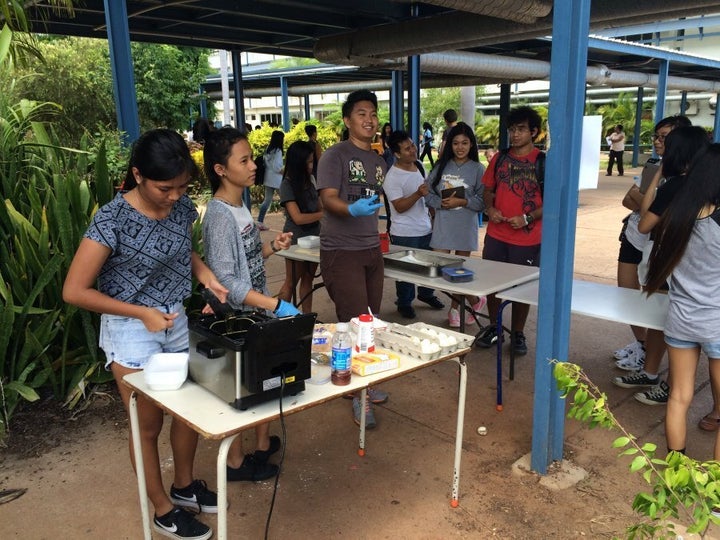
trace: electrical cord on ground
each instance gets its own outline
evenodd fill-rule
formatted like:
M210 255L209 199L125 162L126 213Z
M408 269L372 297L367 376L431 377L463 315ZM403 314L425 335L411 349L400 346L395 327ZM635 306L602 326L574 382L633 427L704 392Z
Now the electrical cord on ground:
M278 471L274 483L273 492L266 522L264 539L268 540L269 527L274 507L278 486L280 476L282 472L286 447L287 436L284 416L282 402L284 394L285 382L285 373L281 373L281 381L279 403L279 417L281 428L281 450L280 459L278 465Z

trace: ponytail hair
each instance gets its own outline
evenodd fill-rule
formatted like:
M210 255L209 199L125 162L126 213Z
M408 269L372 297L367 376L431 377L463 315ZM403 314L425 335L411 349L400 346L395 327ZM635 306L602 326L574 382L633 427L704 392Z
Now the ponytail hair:
M231 127L223 127L210 133L207 137L203 148L204 170L210 184L212 193L216 193L220 186L220 178L214 168L217 163L226 167L232 150L233 145L240 141L247 140L247 135L235 128Z

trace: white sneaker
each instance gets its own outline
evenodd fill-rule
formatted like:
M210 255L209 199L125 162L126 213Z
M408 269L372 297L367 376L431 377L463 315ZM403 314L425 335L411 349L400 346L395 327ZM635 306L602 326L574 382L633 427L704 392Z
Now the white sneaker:
M645 352L641 347L639 350L623 359L619 360L615 362L616 367L622 370L629 371L638 371L644 368L644 364L645 356Z
M451 308L448 313L448 323L451 328L460 328L460 314L458 310L459 309Z
M642 350L642 346L639 341L635 341L622 348L614 351L613 355L616 360L621 360L630 356L639 350Z

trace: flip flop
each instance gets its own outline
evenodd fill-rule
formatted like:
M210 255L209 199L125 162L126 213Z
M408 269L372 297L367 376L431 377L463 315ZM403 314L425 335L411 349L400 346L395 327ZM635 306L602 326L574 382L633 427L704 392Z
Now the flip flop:
M698 425L700 429L711 432L716 431L720 428L720 418L717 418L710 415L713 413L709 413L700 420Z

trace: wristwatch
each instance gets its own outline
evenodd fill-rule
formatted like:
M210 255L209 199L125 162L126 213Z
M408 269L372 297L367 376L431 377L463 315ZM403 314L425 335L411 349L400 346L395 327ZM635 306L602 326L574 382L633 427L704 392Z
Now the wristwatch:
M274 241L275 240L271 240L270 245L271 248L273 253L276 253L281 250L275 246Z
M529 213L523 215L525 223L526 227L527 226L531 224L536 219Z

